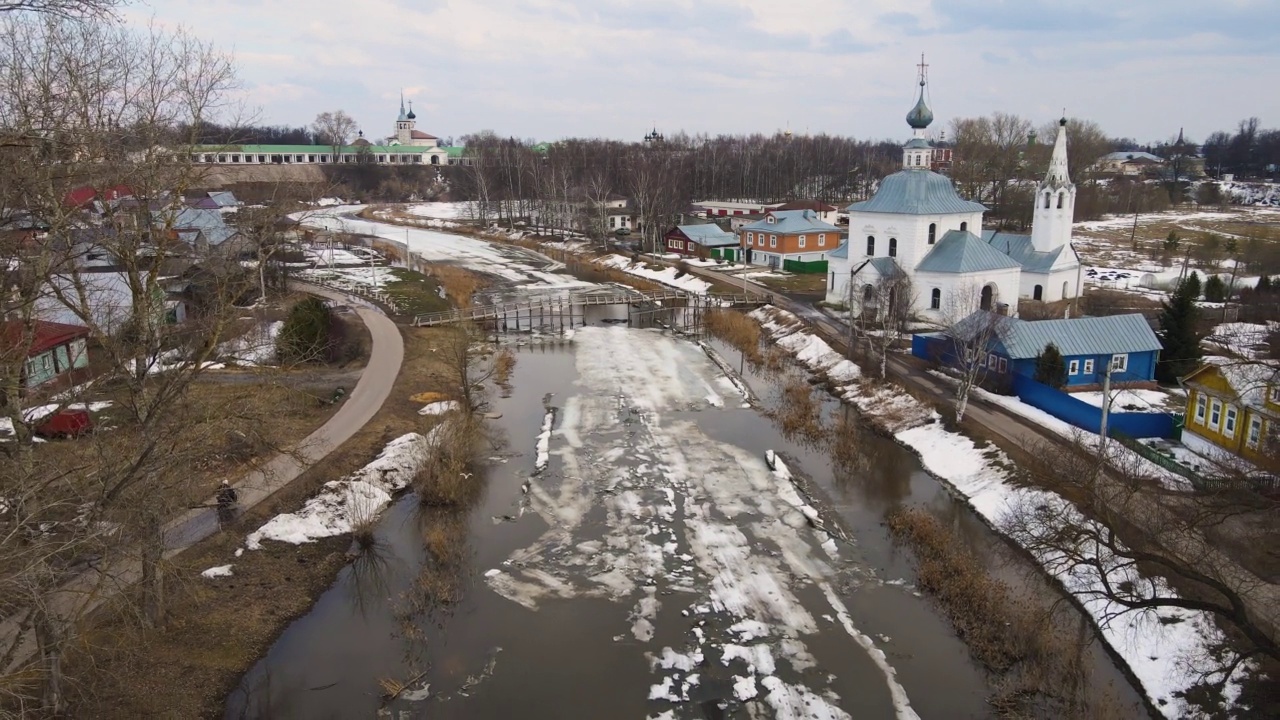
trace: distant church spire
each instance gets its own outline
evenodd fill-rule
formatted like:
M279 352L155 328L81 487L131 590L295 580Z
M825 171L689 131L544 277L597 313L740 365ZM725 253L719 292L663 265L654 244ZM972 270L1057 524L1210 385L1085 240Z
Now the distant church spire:
M398 120L402 122L408 119L406 114L404 96L402 90L400 101L400 106Z
M1064 116L1060 121L1050 160L1048 171L1044 180L1041 184L1041 189L1059 189L1071 185L1069 173L1067 153L1066 130L1067 120Z
M1060 121L1047 172L1037 190L1033 212L1031 237L1034 250L1041 252L1049 252L1070 243L1071 239L1076 189L1069 176L1066 132L1067 120L1064 116Z

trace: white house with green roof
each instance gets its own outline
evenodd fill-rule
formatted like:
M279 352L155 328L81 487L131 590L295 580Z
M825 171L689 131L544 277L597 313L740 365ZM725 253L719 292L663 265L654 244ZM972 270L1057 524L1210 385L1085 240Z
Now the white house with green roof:
M457 159L451 160L449 149L439 147L438 137L416 129L416 115L413 111L411 103L407 112L402 98L394 134L383 144L375 144L366 139L362 131L352 144L335 148L329 145L280 145L258 144L197 146L191 149L193 162L204 164L237 165L350 164L364 161L382 165L436 165L457 164Z
M919 100L906 117L914 135L903 147L903 169L883 179L873 197L847 206L849 240L828 254L827 302L859 304L874 296L874 288L882 279L904 275L911 280L915 312L922 317L964 316L978 307L1016 315L1020 297L1049 302L1078 297L1081 287L1081 265L1070 240L1076 189L1069 179L1066 154L1065 119L1061 121L1047 175L1038 188L1031 235L1020 235L982 229L985 206L960 197L950 179L930 170L933 148L924 133L934 117L925 100L926 81L921 77Z

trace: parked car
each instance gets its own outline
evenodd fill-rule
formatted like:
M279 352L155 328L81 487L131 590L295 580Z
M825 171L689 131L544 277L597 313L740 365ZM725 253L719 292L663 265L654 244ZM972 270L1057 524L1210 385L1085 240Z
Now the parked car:
M631 229L624 227L620 227L615 230L615 235L620 236L626 236L631 234Z

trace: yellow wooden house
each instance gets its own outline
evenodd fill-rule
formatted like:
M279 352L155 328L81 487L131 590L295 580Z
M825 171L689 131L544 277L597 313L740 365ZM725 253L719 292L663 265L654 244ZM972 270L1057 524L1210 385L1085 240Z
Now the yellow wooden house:
M1187 391L1187 406L1182 441L1186 447L1207 458L1225 461L1235 456L1256 464L1268 458L1275 458L1280 427L1280 365L1259 361L1243 361L1216 357L1180 380Z

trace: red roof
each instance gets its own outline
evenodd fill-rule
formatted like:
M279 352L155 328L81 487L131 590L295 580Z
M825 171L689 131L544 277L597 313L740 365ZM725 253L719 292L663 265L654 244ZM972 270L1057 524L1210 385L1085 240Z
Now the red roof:
M134 196L132 189L123 185L104 189L100 195L98 190L91 186L83 186L69 191L64 198L64 204L69 207L79 208L87 205L100 197L108 202Z
M88 337L89 329L82 326L36 320L32 341L27 353L29 357L36 355L80 337ZM6 322L0 326L0 345L12 347L22 344L24 336L24 322L15 320Z
M413 130L411 133L411 138L416 139L438 139L437 137L429 134L425 132L417 130Z

